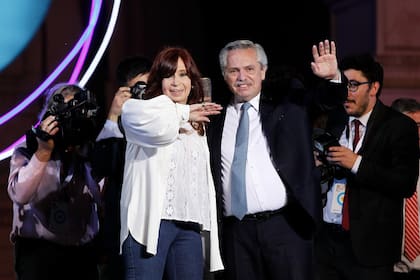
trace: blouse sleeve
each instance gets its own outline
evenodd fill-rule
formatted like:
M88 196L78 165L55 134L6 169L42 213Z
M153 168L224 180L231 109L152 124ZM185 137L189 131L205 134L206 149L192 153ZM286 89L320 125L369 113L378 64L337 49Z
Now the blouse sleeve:
M8 193L12 201L13 201L19 204L25 204L29 202L38 191L39 184L44 173L46 169L47 163L39 161L35 155L33 155L29 158L21 152L21 148L16 148L11 158L10 165L10 171L8 181Z
M174 141L178 136L180 125L189 120L189 106L184 104L174 103L170 98L165 95L162 95L148 100L128 99L123 105L121 119L123 127L125 131L127 142L147 147L156 147L168 145Z

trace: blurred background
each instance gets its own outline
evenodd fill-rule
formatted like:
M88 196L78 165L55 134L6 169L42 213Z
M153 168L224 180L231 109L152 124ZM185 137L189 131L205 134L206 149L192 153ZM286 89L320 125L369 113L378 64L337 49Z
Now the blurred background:
M337 55L339 59L348 54L366 52L373 54L383 64L385 71L384 89L381 98L388 105L397 97L409 97L420 98L420 39L418 25L420 21L420 2L416 0L395 1L389 0L287 0L278 2L267 0L250 1L144 0L125 0L121 1L105 0L0 0L0 104L0 209L0 280L13 280L13 253L9 238L11 222L11 203L7 195L8 155L14 145L36 121L43 101L39 96L44 88L53 83L71 81L82 82L84 86L96 94L103 120L117 87L115 79L115 70L119 60L132 55L144 55L151 59L165 45L177 45L189 48L203 75L210 78L214 95L225 90L218 63L218 52L229 41L239 39L249 39L259 43L265 48L269 59L268 75L275 75L277 71L287 69L310 79L311 46L325 39L335 40L337 47Z

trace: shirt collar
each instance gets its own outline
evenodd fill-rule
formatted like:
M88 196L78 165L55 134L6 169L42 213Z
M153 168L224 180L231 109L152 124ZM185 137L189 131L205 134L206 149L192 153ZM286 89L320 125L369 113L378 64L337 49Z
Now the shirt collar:
M354 119L358 119L365 128L367 125L367 123L369 119L372 112L372 110L362 116L358 118L354 117L355 116L350 116L349 119L349 123L351 123Z
M248 101L251 105L251 106L254 110L258 112L259 110L260 92L258 95L253 98L249 101ZM242 105L245 103L243 102L237 102L235 99L233 104L232 104L236 111L239 113Z

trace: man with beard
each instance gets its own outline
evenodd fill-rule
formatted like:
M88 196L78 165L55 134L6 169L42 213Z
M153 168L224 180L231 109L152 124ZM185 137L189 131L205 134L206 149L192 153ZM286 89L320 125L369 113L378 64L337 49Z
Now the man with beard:
M411 196L415 191L418 174L418 136L415 122L403 114L384 105L379 98L383 84L383 67L369 55L357 55L342 59L340 69L345 74L343 78L347 83L348 95L343 107L347 116L341 123L339 118L330 119L330 126L326 128L338 137L340 146L329 147L327 157L329 163L339 167L341 171L330 182L326 202L323 209L323 226L316 238L316 253L320 279L326 280L335 279L393 280L393 265L400 257L402 234L402 222L403 200Z

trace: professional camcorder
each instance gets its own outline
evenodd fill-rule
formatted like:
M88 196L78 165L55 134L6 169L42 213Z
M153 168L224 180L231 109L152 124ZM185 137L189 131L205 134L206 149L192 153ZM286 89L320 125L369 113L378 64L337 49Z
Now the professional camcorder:
M43 119L51 115L55 116L56 120L59 124L60 131L57 135L53 137L43 131L38 127L32 130L37 137L45 141L51 138L58 142L63 143L66 145L75 145L84 143L88 140L93 139L96 128L96 118L99 106L98 107L95 96L88 90L83 89L74 94L74 98L67 102L65 102L63 94L57 94L52 97L53 99L44 116Z
M90 91L86 90L81 90L75 94L73 99L72 99L66 103L63 95L59 94L54 95L52 104L49 107L44 117L44 118L50 115L54 115L57 121L61 123L67 122L71 120L79 120L90 119L96 116L98 108L95 97Z
M142 99L143 96L145 92L147 85L145 82L141 81L138 81L134 86L130 87L130 93L132 94L131 98L138 99Z
M340 179L344 177L344 169L337 165L331 163L327 160L328 152L329 147L340 146L340 144L337 138L328 132L325 132L320 134L314 135L313 139L313 143L314 149L317 153L317 159L323 163L319 166L321 173L321 181L324 182L328 181L334 178Z

